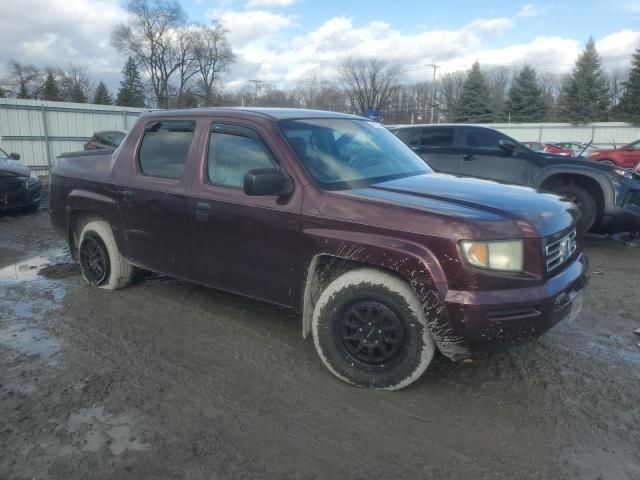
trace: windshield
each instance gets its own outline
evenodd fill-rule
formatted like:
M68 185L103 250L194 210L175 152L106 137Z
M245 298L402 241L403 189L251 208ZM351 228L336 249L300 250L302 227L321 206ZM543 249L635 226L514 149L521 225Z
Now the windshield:
M339 119L303 119L299 120L282 120L279 124L285 136L314 180L327 190L347 190L398 178L418 175L433 172L423 160L380 124L363 120Z
M631 143L623 146L622 149L640 149L640 140L638 140L636 141Z

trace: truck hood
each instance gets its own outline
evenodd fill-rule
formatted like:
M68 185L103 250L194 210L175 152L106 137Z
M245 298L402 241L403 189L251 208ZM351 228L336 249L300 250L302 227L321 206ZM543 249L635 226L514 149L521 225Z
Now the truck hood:
M0 159L0 177L19 176L30 176L30 169L23 163L19 161L10 159Z
M540 237L545 237L568 228L578 219L578 211L572 202L554 195L529 188L470 178L463 178L442 174L426 174L378 183L350 193L381 198L390 201L436 211L440 210L447 214L482 222L510 221L519 223L524 222L532 226Z

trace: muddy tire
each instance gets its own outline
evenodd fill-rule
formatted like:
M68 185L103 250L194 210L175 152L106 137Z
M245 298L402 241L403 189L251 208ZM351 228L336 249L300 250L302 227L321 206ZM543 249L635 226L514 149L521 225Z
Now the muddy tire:
M420 377L430 364L435 351L435 344L432 338L422 309L411 287L404 281L390 274L369 268L363 268L346 272L330 283L320 296L313 313L312 330L315 347L325 366L336 376L346 382L362 387L391 390L396 390L408 386Z
M585 190L575 185L565 185L554 189L554 193L567 197L573 201L579 208L581 215L580 222L577 229L583 234L589 231L597 221L597 205L593 196Z
M123 288L130 284L133 276L134 270L133 266L120 254L109 223L103 220L90 220L82 229L79 240L78 255L83 276L89 284L110 290Z

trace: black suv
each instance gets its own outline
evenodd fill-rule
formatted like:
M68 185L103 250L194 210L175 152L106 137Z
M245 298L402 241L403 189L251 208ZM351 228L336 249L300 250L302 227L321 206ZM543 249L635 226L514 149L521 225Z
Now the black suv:
M640 176L630 171L573 158L561 157L531 150L522 144L498 131L488 127L462 124L442 124L438 125L417 125L388 127L392 132L425 160L431 167L440 172L463 176L468 176L537 188L570 197L580 208L582 213L580 228L582 232L588 231L595 225L622 223L636 227L640 227Z

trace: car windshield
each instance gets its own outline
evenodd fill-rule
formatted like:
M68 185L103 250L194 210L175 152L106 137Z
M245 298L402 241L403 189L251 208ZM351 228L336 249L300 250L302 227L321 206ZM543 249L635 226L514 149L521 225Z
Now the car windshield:
M327 190L344 190L356 188L388 180L433 172L414 152L380 124L364 120L338 119L300 119L280 121L280 126L287 139L314 180Z
M640 149L640 140L638 140L636 141L631 143L623 146L622 149Z

